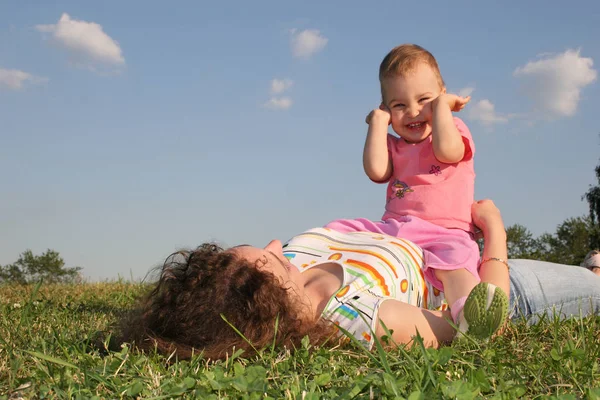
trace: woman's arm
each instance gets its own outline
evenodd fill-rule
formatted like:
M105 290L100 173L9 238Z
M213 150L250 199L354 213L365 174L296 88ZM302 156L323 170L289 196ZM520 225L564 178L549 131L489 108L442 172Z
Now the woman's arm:
M392 336L393 340L399 344L409 343L418 332L423 339L424 343L427 347L436 347L443 343L451 342L456 333L453 327L447 322L452 319L449 311L436 311L425 309L392 299L388 299L381 304L377 316L379 320L374 333L379 337L387 335L381 323L381 320L389 330L393 331Z
M484 249L482 257L482 263L479 270L479 274L482 281L494 284L499 287L510 297L510 285L508 267L503 262L496 259L507 261L507 244L506 233L500 212L499 210L491 200L480 200L472 204L472 216L474 224L482 230L484 241Z

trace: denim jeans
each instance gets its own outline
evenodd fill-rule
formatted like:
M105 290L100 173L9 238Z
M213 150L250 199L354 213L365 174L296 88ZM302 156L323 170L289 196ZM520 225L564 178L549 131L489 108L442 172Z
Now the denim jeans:
M556 315L565 318L576 316L600 315L600 277L585 268L531 260L520 259L508 261L511 267L510 274L511 291L510 296L510 318L515 319L523 317L527 319L529 323L536 323L543 314L552 318Z

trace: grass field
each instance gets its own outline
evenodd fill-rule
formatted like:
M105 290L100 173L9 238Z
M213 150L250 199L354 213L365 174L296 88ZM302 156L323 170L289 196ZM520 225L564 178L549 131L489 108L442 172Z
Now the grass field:
M0 286L0 398L119 398L123 397L166 398L181 396L188 398L271 398L276 399L367 398L450 399L497 398L501 399L524 398L600 399L600 317L564 321L546 320L530 328L523 323L509 325L506 334L482 345L465 341L438 349L425 349L418 341L403 349L368 353L357 347L332 350L311 348L306 344L293 352L268 348L248 360L238 353L226 361L213 363L196 356L190 361L176 362L155 354L143 355L124 346L120 352L102 356L88 345L89 339L95 332L106 329L145 289L141 284L115 283L40 286L37 292L35 287Z

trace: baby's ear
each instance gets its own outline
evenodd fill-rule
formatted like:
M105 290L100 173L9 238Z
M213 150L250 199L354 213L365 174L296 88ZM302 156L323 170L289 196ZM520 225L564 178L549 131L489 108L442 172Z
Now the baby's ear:
M443 88L442 86L442 90L441 93L444 94L447 92L445 85Z

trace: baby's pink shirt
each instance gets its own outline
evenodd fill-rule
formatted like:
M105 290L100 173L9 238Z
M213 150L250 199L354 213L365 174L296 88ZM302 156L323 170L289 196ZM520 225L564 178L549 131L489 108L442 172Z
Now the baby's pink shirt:
M433 150L431 135L420 143L410 144L401 138L389 133L387 138L388 150L393 163L393 172L388 184L386 210L382 218L384 220L409 215L415 216L446 228L456 228L470 232L474 231L471 215L471 208L474 198L474 186L475 176L473 158L475 151L473 140L469 130L462 120L454 118L455 125L462 136L465 147L464 157L460 162L452 164L442 163L436 159Z

